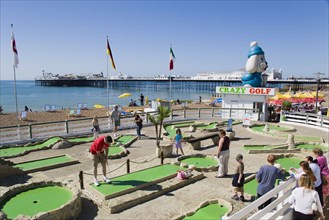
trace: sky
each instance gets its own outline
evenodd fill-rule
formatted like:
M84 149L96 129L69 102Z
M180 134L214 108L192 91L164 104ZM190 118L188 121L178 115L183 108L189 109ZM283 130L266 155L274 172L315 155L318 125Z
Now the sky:
M117 70L115 71L108 62L108 76L120 73L135 76L150 76L169 74L169 52L171 44L177 61L171 74L187 76L192 76L202 72L234 71L245 66L250 43L255 40L263 50L269 66L268 71L273 68L282 69L284 78L291 76L310 76L319 71L328 75L328 10L328 0L317 0L305 1L301 0L253 1L142 1L12 1L0 0L0 41L1 71L0 80L13 80L13 53L11 47L11 24L13 24L19 60L20 62L15 74L18 80L30 80L42 75L42 71L63 75L71 73L82 74L91 74L107 73L106 35L108 35Z

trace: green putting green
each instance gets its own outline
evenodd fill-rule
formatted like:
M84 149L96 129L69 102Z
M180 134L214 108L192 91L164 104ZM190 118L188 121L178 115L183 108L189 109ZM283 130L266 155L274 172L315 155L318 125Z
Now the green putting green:
M67 139L67 141L72 143L87 142L92 142L94 139L94 137L90 136L92 137L87 137L73 138Z
M216 128L216 127L218 123L216 122L211 122L211 123L207 125L202 125L196 127L199 129L212 129Z
M297 148L302 148L308 150L313 150L315 148L319 148L323 150L327 151L329 150L328 147L314 144L297 144Z
M115 155L119 154L124 151L123 148L113 145L114 146L109 147L108 155Z
M266 145L244 145L244 147L243 148L248 151L249 150L263 150Z
M210 166L218 166L218 161L213 158L207 157L189 157L191 158L187 158L180 161L189 165L193 164L194 166L195 164L196 168L206 168Z
M288 171L291 167L298 168L299 168L299 163L301 160L302 159L292 157L288 158L289 157L285 157L285 158L276 159L278 160L276 162L281 165L281 167L286 169ZM257 195L257 187L258 183L257 183L256 179L254 179L248 182L249 183L244 184L244 189L245 193L255 196ZM290 173L286 172L286 176L289 176L289 174ZM278 183L277 181L276 186Z
M28 162L21 163L14 166L15 167L22 169L24 171L26 171L43 167L64 163L72 161L73 160L69 157L64 155L62 156L50 158L47 158L40 160Z
M292 129L290 128L288 128L284 126L281 126L269 125L269 129L271 130L280 131L287 131ZM259 132L263 132L263 130L265 127L265 125L259 125L251 127L251 129Z
M206 220L210 219L213 220L217 219L216 220L220 219L228 212L228 208L223 205L217 203L215 204L210 204L202 208L198 209L196 213L195 213L191 216L187 216L184 218L182 219L187 220L201 220L199 219Z
M290 157L286 157L284 158L280 158L276 160L276 163L280 164L282 168L285 168L287 172L291 167L295 168L299 168L300 167L299 164L302 160L301 158Z
M24 147L24 146L19 147L1 148L0 151L0 157L14 156L17 155L21 154L25 152L33 150L40 149L44 147L47 147L54 144L60 140L62 140L62 138L58 137L54 137L40 144L32 145L34 146L28 146Z
M100 186L97 187L93 185L95 184L90 184L91 186L105 196L106 196L122 191L153 181L169 176L174 174L179 170L183 170L180 166L168 164L164 164L159 166L153 167L143 170L131 173L111 179L112 180L112 184L108 184L103 182L100 182Z
M73 198L73 193L69 190L65 188L57 186L44 186L46 187L41 187L25 191L17 194L2 204L0 206L2 211L7 215L8 219L15 219L19 215L23 215L32 217L37 214L41 212L47 212L56 209L65 204Z
M179 123L171 125L169 126L174 126L175 128L179 128L188 127L196 123L193 121L190 122L187 122Z
M137 137L135 136L129 135L125 135L120 137L115 141L114 146L116 146L118 142L119 143L122 145L124 145L128 143L134 139L135 138Z

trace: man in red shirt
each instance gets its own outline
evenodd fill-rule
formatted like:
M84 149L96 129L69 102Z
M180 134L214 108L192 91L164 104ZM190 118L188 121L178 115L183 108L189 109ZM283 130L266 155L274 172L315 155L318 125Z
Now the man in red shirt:
M102 167L103 174L103 178L106 183L111 183L110 179L106 177L106 164L108 164L107 156L108 154L108 149L110 145L112 142L112 137L108 135L109 136L101 136L96 139L93 143L90 148L90 153L92 154L94 170L94 182L95 186L99 186L100 185L97 179L97 172L98 164L101 163Z

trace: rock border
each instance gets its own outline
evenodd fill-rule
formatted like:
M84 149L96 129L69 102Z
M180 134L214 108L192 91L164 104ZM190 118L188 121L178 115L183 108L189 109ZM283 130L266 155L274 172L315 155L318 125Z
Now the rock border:
M185 213L182 215L172 218L174 220L181 220L185 218L186 217L194 215L194 214L202 208L207 206L211 204L223 204L227 209L228 207L228 212L223 216L227 216L233 211L233 207L232 203L229 202L223 199L219 198L215 199L207 200L201 203L200 204L196 209L190 211Z
M77 189L73 188L68 188L68 189L72 191L73 195L71 199L65 204L56 209L46 212L41 212L33 216L28 216L20 215L15 218L17 219L33 219L44 220L55 219L53 220L71 219L77 217L80 213L82 209L81 197L81 193ZM43 181L41 182L36 182L25 184L20 185L16 185L12 187L7 188L0 198L0 204L3 204L7 199L12 197L19 193L33 189L45 186L56 186L63 187L67 188L64 184L59 182L47 181ZM4 212L0 211L0 215L1 219L7 219L7 215Z
M188 165L181 161L188 158L207 158L214 159L214 156L201 154L193 154L189 155L184 155L179 157L175 159L174 163L181 166L182 167L188 167L186 166ZM195 166L195 168L194 169L200 172L204 172L217 171L218 169L218 165L214 166L202 167L197 167L196 165L192 164L190 164Z

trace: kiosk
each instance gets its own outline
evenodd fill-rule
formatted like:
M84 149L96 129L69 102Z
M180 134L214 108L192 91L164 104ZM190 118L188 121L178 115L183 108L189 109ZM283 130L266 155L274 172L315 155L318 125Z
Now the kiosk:
M222 118L237 118L242 119L245 113L250 114L252 118L258 118L258 113L251 110L254 109L258 109L260 113L260 121L267 121L268 114L267 110L268 104L268 99L270 96L274 96L276 92L276 88L266 88L244 87L216 87L216 94L220 94L222 98L222 108L228 108L232 109L231 114L226 111L222 111ZM250 111L248 112L237 110L238 109L250 109Z

